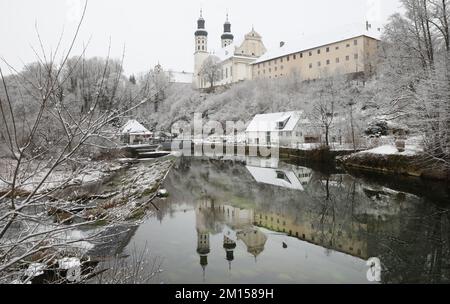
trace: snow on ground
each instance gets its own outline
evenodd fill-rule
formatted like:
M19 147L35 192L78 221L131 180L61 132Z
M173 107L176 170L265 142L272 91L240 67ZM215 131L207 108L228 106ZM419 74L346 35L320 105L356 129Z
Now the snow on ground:
M115 162L96 162L88 160L83 161L88 164L83 168L73 172L70 166L62 166L53 171L40 188L38 192L41 193L57 188L63 185L68 186L78 184L90 183L99 181L110 174L125 167L126 164ZM42 168L39 164L35 163L28 166L21 166L29 171L25 172L21 172L17 181L16 186L22 190L30 193L38 185L48 172L48 168ZM6 160L0 159L0 186L0 191L7 189L7 183L4 181L12 179L12 172L11 168L14 167L14 160Z
M7 184L4 182L0 180L0 191L2 191L2 190L7 188Z
M362 154L366 154L387 155L397 155L412 156L416 155L421 152L421 150L418 146L412 145L406 145L405 150L404 152L399 152L397 148L395 146L391 145L385 145L373 149L361 152L359 153Z
M423 148L422 144L423 140L421 136L412 136L407 138L404 152L399 152L395 146L395 138L392 136L383 136L383 137L375 139L370 143L369 147L375 147L371 149L369 149L356 154L361 155L367 154L384 155L394 155L413 156L423 152Z
M100 181L111 173L119 170L125 167L123 164L107 162L95 162L87 166L83 171L79 172L77 177L72 180L76 183L90 183Z
M132 216L134 210L140 207L140 204L148 200L149 197L157 192L159 185L164 179L173 164L173 159L163 159L153 160L153 163L141 162L135 165L125 172L120 181L121 189L117 195L110 200L119 200L126 198L126 204L119 205L109 211L111 212L110 216L114 217L117 220L125 220Z

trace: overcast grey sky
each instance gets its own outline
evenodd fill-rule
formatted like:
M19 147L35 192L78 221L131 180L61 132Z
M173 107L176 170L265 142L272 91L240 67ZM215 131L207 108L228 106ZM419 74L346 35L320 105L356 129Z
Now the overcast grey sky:
M252 26L262 35L267 48L276 47L282 40L287 41L306 35L349 24L364 23L367 18L374 22L384 23L390 15L400 10L399 0L151 0L90 0L85 21L74 54L81 53L82 45L91 39L88 47L87 56L106 56L110 36L112 41L111 57L120 58L124 44L126 49L124 66L127 74L143 72L151 68L159 61L166 69L193 71L194 33L200 8L203 8L209 34L209 48L218 48L227 10L229 13L234 35L238 37L250 31ZM36 36L35 23L48 50L55 49L63 29L65 34L63 44L67 48L69 44L68 38L73 34L83 6L84 0L0 0L0 55L15 67L21 69L22 65L36 60L30 46L39 47ZM5 66L0 62L1 67L5 70Z

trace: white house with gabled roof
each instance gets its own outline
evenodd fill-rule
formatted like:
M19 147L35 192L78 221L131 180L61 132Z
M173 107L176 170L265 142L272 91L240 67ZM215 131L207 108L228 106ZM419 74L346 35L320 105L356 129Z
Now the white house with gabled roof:
M141 144L146 143L153 137L153 133L151 132L140 123L138 121L134 120L129 120L122 129L121 133L121 137L122 141L123 142L127 144Z
M288 147L297 146L300 144L320 142L320 135L316 135L312 129L311 124L302 111L293 111L291 112L285 112L264 114L256 115L250 123L246 130L246 140L248 145L259 145L282 146Z

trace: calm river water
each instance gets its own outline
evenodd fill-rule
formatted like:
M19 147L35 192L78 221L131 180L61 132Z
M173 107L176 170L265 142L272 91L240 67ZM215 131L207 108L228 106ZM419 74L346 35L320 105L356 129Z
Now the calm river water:
M325 173L302 166L284 163L277 160L239 157L231 160L180 158L164 184L171 197L157 202L160 211L131 233L123 252L130 255L133 250L147 248L152 256L161 258L163 272L155 279L155 283L367 283L368 260L374 256L381 261L381 283L433 283L450 281L450 225L450 205L446 205L448 197L444 186L436 184L429 186L411 181L402 182L395 179L359 178L334 170Z

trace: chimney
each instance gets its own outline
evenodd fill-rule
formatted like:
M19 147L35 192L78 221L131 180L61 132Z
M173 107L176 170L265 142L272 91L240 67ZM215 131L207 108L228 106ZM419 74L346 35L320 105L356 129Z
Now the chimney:
M282 48L285 44L284 40L283 42L282 40L280 43L280 48Z
M371 25L368 20L367 22L366 20L366 29L368 32L370 28L371 30Z

